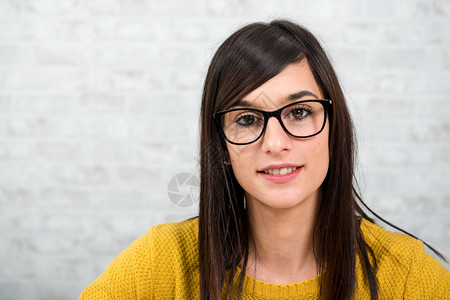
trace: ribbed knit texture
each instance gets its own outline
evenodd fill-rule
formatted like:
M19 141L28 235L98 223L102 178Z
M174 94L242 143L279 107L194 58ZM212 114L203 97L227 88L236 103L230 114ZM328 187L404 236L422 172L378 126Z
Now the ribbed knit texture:
M198 247L198 217L184 222L163 224L152 227L147 234L133 242L130 246L114 259L103 274L81 293L80 299L199 299ZM380 286L381 299L450 299L450 272L435 259L426 253L422 242L403 234L390 232L366 220L362 220L361 227L366 243L373 249L378 263L377 276ZM282 285L263 282L245 275L243 299L318 299L320 275L302 282ZM361 263L358 258L357 263L357 299L370 299L370 294ZM238 276L242 270L237 269Z

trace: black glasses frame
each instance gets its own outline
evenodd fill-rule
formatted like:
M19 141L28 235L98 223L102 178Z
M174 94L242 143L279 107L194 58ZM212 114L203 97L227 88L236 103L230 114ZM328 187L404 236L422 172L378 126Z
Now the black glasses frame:
M308 138L317 135L322 132L325 126L328 112L328 108L332 103L332 101L327 99L320 99L316 100L304 100L295 102L287 105L277 110L271 111L265 111L252 108L238 108L221 111L214 113L213 117L215 120L219 130L222 137L226 139L229 143L237 145L247 145L256 142L264 133L266 129L267 124L270 117L274 117L278 120L285 132L292 136L296 138ZM296 136L289 132L283 123L281 117L281 113L285 108L305 102L316 102L322 104L324 111L324 121L320 130L314 134L306 136ZM264 117L264 123L263 128L259 136L252 141L244 143L237 143L229 140L226 136L222 126L221 119L224 114L228 112L235 111L239 110L260 112Z

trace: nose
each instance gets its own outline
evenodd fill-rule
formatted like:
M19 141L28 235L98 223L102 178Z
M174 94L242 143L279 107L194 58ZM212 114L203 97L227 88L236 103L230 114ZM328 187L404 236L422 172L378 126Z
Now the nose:
M288 134L283 128L280 123L275 117L271 117L267 122L266 126L265 131L262 137L262 150L265 152L269 152L276 153L291 149L292 145L292 138Z

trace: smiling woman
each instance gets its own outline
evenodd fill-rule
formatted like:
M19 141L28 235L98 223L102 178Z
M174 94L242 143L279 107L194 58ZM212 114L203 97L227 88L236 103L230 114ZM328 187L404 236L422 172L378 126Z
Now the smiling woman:
M235 32L220 46L211 62L205 82L201 108L201 149L214 149L201 152L201 171L199 216L183 222L155 226L118 256L101 276L83 292L80 299L237 299L381 299L446 299L450 298L450 273L440 263L425 252L423 242L408 234L393 233L381 227L362 209L366 206L357 192L354 171L355 142L352 124L344 96L329 60L315 37L303 27L285 20L278 20L268 23L256 23L248 25Z

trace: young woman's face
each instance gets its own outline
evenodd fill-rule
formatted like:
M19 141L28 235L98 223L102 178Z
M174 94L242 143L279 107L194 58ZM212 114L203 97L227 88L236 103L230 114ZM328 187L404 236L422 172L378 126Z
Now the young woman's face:
M257 205L262 205L274 208L291 208L306 202L310 204L316 204L319 199L320 187L327 173L329 164L329 153L328 144L329 126L327 121L323 130L320 134L309 138L296 138L289 135L285 132L276 118L269 118L264 134L256 142L246 145L235 145L227 142L227 147L233 171L237 180L245 191L247 201ZM252 108L268 111L272 111L291 103L302 100L323 99L322 93L313 76L305 58L299 63L290 65L277 75L252 92L242 99L250 104ZM277 170L270 171L273 175L267 174L262 170L271 169L281 170L286 165L299 168L287 175L276 175ZM289 96L300 93L305 92L303 97L287 100ZM281 172L290 172L289 168Z

